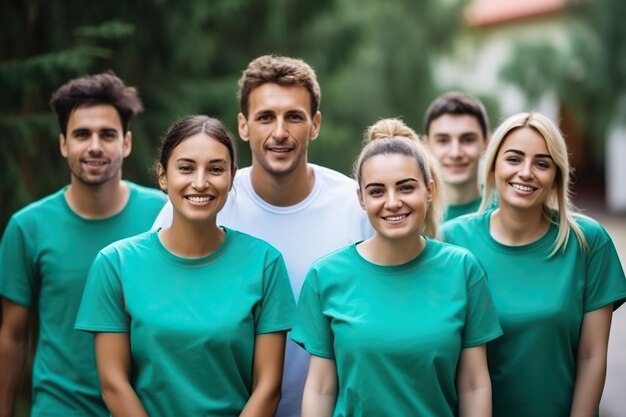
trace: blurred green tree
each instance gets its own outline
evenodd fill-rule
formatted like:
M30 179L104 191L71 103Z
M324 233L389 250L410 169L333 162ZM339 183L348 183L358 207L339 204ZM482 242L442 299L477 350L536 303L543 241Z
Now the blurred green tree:
M348 173L359 148L363 129L381 117L402 116L408 124L420 129L423 110L436 93L430 76L432 58L445 49L458 26L462 0L413 2L409 0L382 2L374 0L222 0L213 2L157 0L86 2L74 0L0 2L0 23L3 27L0 43L0 136L1 174L0 181L0 232L11 213L27 203L51 192L67 183L67 168L58 151L58 129L47 105L51 92L70 78L111 68L128 83L138 87L147 110L132 123L134 148L124 167L124 177L145 184L152 184L151 166L159 135L175 118L192 113L205 113L221 118L235 131L238 106L235 96L238 78L250 59L262 54L271 53L301 57L314 65L322 86L322 110L324 118L320 139L311 146L310 160ZM240 146L241 167L250 162L247 146Z

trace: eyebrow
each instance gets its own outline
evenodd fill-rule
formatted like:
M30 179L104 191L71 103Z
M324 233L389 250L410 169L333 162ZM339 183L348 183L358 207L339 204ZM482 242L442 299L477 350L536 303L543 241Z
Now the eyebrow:
M175 161L178 162L185 162L196 163L196 160L189 158L179 158ZM213 159L208 162L210 163L227 163L227 160L223 159L224 158L221 158L217 159Z
M513 153L523 156L525 156L525 153L519 150L515 149L507 149L509 150L505 150L504 153L510 152ZM536 158L544 158L553 159L551 155L547 154L537 154L533 156Z
M113 128L103 128L95 130L85 127L78 127L71 130L70 134L75 134L89 132L95 131L99 133L99 134L106 133L116 133L117 135L117 129Z
M420 182L416 179L411 177L412 178L408 178L400 180L395 183L395 185L400 185L404 184L408 182ZM377 187L384 186L384 184L382 183L369 183L363 188L367 189L369 187Z

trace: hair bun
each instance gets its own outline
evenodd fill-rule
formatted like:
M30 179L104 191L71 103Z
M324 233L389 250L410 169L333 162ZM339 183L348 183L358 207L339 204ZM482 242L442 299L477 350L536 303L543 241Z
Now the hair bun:
M419 138L415 131L406 125L402 120L395 118L389 118L383 119L368 127L364 135L363 143L366 144L379 139L396 137L401 138L405 138L411 140L418 141Z

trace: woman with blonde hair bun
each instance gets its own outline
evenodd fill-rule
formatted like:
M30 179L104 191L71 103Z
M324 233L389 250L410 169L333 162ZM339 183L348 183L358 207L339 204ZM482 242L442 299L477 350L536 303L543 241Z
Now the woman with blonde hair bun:
M487 287L483 270L472 254L465 250L436 240L439 200L436 173L428 155L413 131L398 119L383 119L367 129L364 146L354 166L354 175L358 185L357 196L375 232L373 237L326 255L313 264L303 285L291 338L312 354L303 397L302 417L357 416L491 416L491 390L486 361L485 343L502 334Z
M626 297L626 279L612 240L599 223L585 216L574 214L569 194L570 168L565 140L554 122L539 113L520 113L507 118L494 132L485 154L484 193L479 213L445 223L442 233L445 240L471 250L485 269L505 335L488 345L488 362L492 380L494 416L519 417L544 416L558 417L596 416L605 378L608 337L613 310L621 305ZM493 202L497 196L499 204L494 209Z

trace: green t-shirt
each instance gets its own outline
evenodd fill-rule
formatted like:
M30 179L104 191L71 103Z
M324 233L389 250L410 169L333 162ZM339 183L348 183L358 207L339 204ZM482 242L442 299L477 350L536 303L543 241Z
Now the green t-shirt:
M520 246L506 246L492 239L489 229L491 211L445 223L442 232L445 240L471 250L476 256L487 273L489 286L504 330L504 336L488 344L488 358L493 390L494 416L499 417L569 416L575 383L577 350L583 314L613 303L615 309L626 299L626 280L614 246L608 234L595 220L579 215L576 219L581 227L590 247L589 254L581 250L576 236L572 231L565 250L548 259L558 232L554 224L543 237L532 243Z
M148 230L167 198L162 192L127 182L130 192L128 202L122 211L106 219L90 220L80 217L67 204L63 189L26 207L13 215L8 224L0 244L0 294L9 300L37 311L39 320L39 333L33 367L32 403L31 416L104 416L108 414L102 401L96 371L92 336L72 329L75 320L88 270L98 251L113 242Z
M476 212L480 206L482 198L480 197L467 203L461 204L453 204L447 205L443 216L442 223L464 215Z
M253 360L255 335L290 330L295 302L281 253L263 241L231 229L226 229L225 241L210 256L194 259L178 257L163 247L156 232L150 232L115 243L102 250L94 262L88 279L75 328L95 332L121 332L130 334L132 365L131 383L150 417L195 416L238 416L251 394Z
M417 257L405 264L397 266L383 266L370 263L359 255L355 244L334 252L314 262L305 280L296 313L296 319L290 337L314 355L335 360L338 376L338 395L333 417L398 416L444 417L457 415L456 371L462 349L481 345L499 336L501 331L482 268L468 251L434 240L427 240L425 248Z

